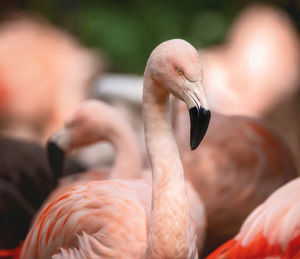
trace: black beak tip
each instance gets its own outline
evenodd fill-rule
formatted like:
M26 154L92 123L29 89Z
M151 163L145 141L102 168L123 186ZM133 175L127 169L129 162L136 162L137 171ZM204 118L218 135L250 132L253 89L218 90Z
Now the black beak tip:
M65 156L64 150L59 147L56 143L52 141L48 141L47 146L48 162L49 160L50 167L56 178L61 177L62 175L64 158Z
M193 151L194 150L199 146L200 142L198 143L195 141L191 141L190 146L191 150Z
M199 145L204 137L207 131L209 123L211 116L211 112L202 107L198 108L199 107L193 107L189 110L191 123L190 142L190 144L191 150L195 150Z

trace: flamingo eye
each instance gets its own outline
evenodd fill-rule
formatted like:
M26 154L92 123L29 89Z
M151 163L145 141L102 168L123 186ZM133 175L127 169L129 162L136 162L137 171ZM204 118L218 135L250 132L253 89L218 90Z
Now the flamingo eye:
M181 70L178 66L176 69L176 70L179 75L183 75L183 73L182 68Z

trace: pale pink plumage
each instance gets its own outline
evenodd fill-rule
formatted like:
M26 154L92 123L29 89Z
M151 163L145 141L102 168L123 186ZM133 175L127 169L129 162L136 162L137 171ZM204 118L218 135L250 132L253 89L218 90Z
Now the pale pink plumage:
M81 256L75 258L97 258L101 255L104 258L138 258L144 251L146 246L147 232L146 221L150 216L146 217L146 211L150 211L151 205L151 183L141 180L134 180L130 181L122 180L106 180L102 181L90 181L72 186L64 190L64 194L54 196L37 217L37 219L26 240L23 248L21 258L49 258L53 255L60 252L60 248L65 250L59 257L58 255L54 258L72 258L71 253L77 253ZM33 242L26 242L31 239Z
M189 98L182 95L186 86L195 91L200 91L199 104L206 104L204 97L199 89L194 89L195 84L199 82L202 73L197 52L191 45L182 40L171 40L160 45L153 51L148 61L145 72L144 91L144 101L143 106L146 142L152 167L152 209L150 227L147 227L147 211L149 211L151 198L151 183L143 180L120 180L90 181L71 186L61 194L53 196L51 201L41 211L27 237L22 251L21 258L48 258L56 253L55 258L140 258L144 256L148 258L197 258L196 237L194 226L190 215L182 167L168 118L168 90L180 98ZM176 71L177 66L183 68L189 81Z

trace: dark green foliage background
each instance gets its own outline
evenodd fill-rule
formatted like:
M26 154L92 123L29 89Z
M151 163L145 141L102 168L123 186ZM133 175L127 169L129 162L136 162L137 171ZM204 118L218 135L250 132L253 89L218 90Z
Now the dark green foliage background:
M2 18L11 10L20 9L43 15L51 22L64 28L73 33L85 45L101 50L109 57L111 70L117 72L142 73L148 56L153 47L162 41L173 38L183 38L189 41L197 48L204 47L219 43L223 40L230 25L234 18L242 8L253 1L236 0L223 1L219 0L106 0L17 0L13 1L1 1L0 5ZM263 1L280 7L288 12L299 29L300 5L300 0L274 0L272 1Z

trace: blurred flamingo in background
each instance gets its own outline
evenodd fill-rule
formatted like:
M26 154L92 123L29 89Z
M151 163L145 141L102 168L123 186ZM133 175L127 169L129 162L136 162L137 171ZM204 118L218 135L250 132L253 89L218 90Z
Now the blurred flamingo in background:
M41 19L32 18L24 14L18 14L15 18L2 23L0 29L0 110L1 132L11 135L22 137L43 143L54 130L62 125L65 119L78 104L86 98L90 82L103 68L102 60L98 54L83 47L68 34L55 28Z
M279 134L283 138L290 148L293 153L294 159L297 165L298 176L300 173L300 161L299 157L300 151L300 122L299 118L300 102L300 88L296 94L285 100L284 100L272 110L265 115L264 120L270 125L277 129Z
M184 103L175 103L177 117L174 124L175 134L186 176L203 200L208 220L207 235L205 247L205 254L235 235L248 214L275 190L282 185L297 177L297 173L294 161L288 148L272 130L259 120L243 116L228 116L212 113L211 123L201 149L191 152L185 139L188 135L184 133L189 118L184 110Z
M90 181L72 186L62 194L52 198L38 215L35 222L26 239L22 251L21 258L48 258L54 254L54 258L80 258L89 256L95 258L100 255L104 258L112 257L117 258L140 258L143 254L148 258L197 258L196 237L193 224L190 217L184 180L183 170L168 118L168 96L170 92L184 100L190 110L191 120L191 146L194 150L199 144L205 134L209 122L210 114L207 110L205 98L201 89L201 69L199 65L199 57L195 49L189 44L182 40L171 40L161 44L151 53L145 69L144 98L143 110L144 116L146 145L148 149L153 174L152 181L152 210L150 223L146 212L150 210L151 192L151 182L139 180L122 180Z
M300 178L297 178L278 189L263 203L259 206L251 213L243 224L238 234L231 240L227 242L206 258L208 259L221 259L226 258L230 259L271 258L294 259L300 258Z
M89 100L82 103L67 119L64 127L60 129L52 136L48 142L48 150L51 166L56 175L62 175L63 161L66 152L70 152L78 148L83 147L98 142L106 141L113 145L115 153L115 160L112 168L97 168L93 170L85 172L79 176L75 175L68 176L69 180L64 179L64 182L69 181L71 182L86 179L93 180L101 180L109 178L136 178L140 177L142 169L142 157L139 144L134 131L130 125L116 109L109 105L97 100Z
M119 110L126 119L131 125L134 130L139 142L143 158L143 165L147 167L146 151L144 139L144 135L141 104L142 106L143 78L142 76L128 74L104 73L96 82L92 90L91 96L109 104ZM98 145L98 150L101 150L101 157L96 155L96 151L84 150L78 154L90 165L95 166L102 164L111 164L113 159L113 150L102 142L102 145Z
M298 34L288 16L284 11L269 5L261 4L253 4L246 7L235 20L229 31L226 41L222 45L199 51L203 60L205 90L211 107L216 111L223 114L240 114L258 117L261 117L277 105L281 101L287 98L296 92L300 84L300 47Z

